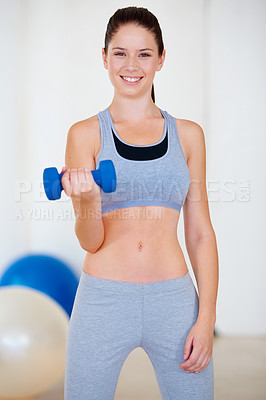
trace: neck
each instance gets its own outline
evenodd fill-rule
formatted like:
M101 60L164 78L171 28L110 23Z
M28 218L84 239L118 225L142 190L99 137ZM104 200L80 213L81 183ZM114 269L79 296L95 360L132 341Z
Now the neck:
M152 100L152 97L139 98L135 99L129 98L120 98L117 96L115 96L112 101L109 107L108 107L110 112L115 120L118 121L126 120L133 123L140 123L146 119L151 118L158 117L162 117L159 109Z

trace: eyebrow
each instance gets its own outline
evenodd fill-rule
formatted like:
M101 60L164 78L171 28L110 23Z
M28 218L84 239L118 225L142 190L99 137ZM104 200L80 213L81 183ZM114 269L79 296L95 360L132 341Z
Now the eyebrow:
M113 50L117 49L122 50L127 50L127 49L119 47L115 47L111 49ZM153 51L153 50L149 48L144 48L146 49L141 49L137 51L143 51L148 50Z

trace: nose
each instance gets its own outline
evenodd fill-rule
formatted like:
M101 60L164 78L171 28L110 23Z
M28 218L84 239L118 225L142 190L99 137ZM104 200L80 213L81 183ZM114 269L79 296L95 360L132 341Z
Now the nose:
M138 63L135 57L129 57L127 60L126 65L127 66L125 66L127 70L134 70L138 69Z

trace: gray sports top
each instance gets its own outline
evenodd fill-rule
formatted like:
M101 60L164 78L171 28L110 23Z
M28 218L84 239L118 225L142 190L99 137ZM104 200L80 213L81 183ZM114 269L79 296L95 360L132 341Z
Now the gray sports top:
M101 190L101 200L102 214L116 209L140 206L160 206L172 208L180 212L181 208L185 201L190 184L190 176L188 167L182 150L177 131L175 118L159 108L161 113L165 120L163 136L159 141L150 145L137 145L129 144L122 140L116 131L108 108L96 114L100 122L101 140L101 147L96 166L97 170L100 161L110 159L113 161L116 173L117 181L116 191L110 193L106 193Z

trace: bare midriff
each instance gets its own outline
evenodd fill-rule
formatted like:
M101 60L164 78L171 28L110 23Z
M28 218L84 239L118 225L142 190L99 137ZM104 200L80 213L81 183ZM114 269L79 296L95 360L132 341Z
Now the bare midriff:
M99 249L94 253L86 253L83 268L84 272L94 276L106 279L129 282L142 283L153 282L177 278L186 274L188 271L182 250L179 244L177 236L177 225L180 215L178 211L167 207L148 206L138 207L140 206L114 210L102 215L105 236L104 241Z
M136 206L138 207L121 208L102 214L102 218L104 227L104 240L102 244L94 254L87 251L83 266L84 272L96 277L113 280L138 283L146 283L172 279L184 276L188 271L184 256L177 237L177 227L180 215L179 211L168 207L156 206ZM97 127L95 149L95 166L100 150L100 129L97 120ZM152 132L157 131L158 135L156 139L160 138L163 130L163 125L158 126L158 121ZM129 137L124 140L131 143L131 138ZM122 126L119 126L119 132L123 131ZM123 130L128 133L129 128Z

